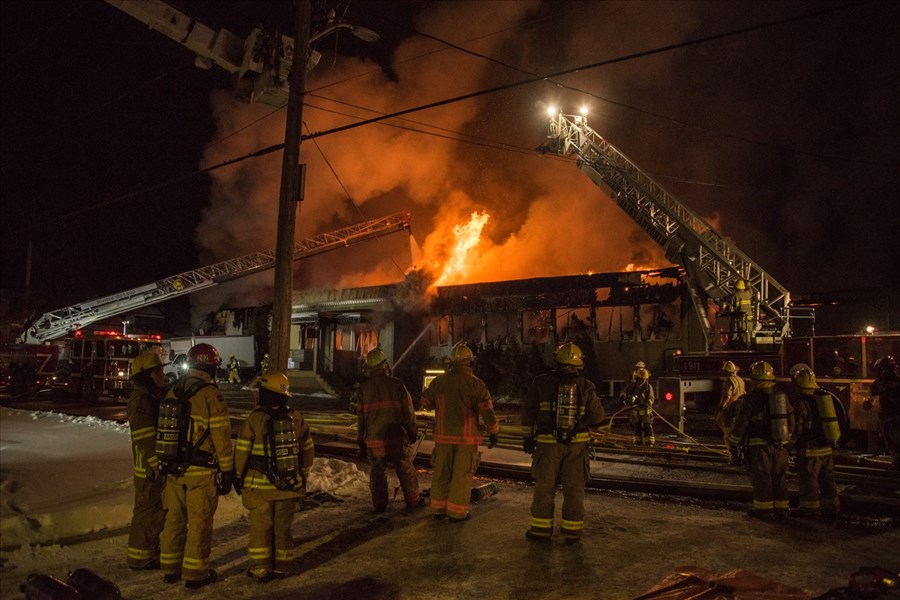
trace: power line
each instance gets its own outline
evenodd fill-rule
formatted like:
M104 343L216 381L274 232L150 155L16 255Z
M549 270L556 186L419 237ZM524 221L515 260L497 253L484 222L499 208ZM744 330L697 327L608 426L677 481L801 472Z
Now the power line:
M409 114L456 103L478 97L542 81L550 81L555 78L597 68L744 34L790 23L814 18L860 5L854 4L825 9L706 36L604 60L544 75L534 75L521 80L390 113L381 114L374 117L323 131L302 135L301 140L306 141L399 117ZM207 173L253 158L264 156L283 149L285 143L280 143L180 176L80 209L48 221L44 221L42 225L66 219L148 192L180 182L200 174ZM895 167L896 163L880 162L875 164ZM470 143L457 138L447 138Z

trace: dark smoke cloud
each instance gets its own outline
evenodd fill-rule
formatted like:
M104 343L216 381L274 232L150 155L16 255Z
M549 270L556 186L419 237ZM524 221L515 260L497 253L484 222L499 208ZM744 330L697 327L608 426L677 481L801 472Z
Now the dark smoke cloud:
M888 226L879 214L897 215L890 202L897 190L896 9L886 3L871 3L840 12L566 76L557 82L592 93L592 97L544 82L408 115L406 120L364 127L303 143L302 160L309 166L306 194L298 221L298 239L397 210L411 210L417 258L406 240L371 242L365 251L337 251L297 267L296 288L365 285L401 280L407 267L442 265L453 227L478 210L492 215L466 281L483 281L665 266L661 250L570 162L528 152L543 141L543 107L554 101L572 112L587 101L591 125L794 292L879 284L875 257L883 254ZM415 23L416 29L531 73L548 73L831 6L805 3L493 2L425 3ZM396 47L389 76L368 62L347 57L327 58L307 77L309 91L303 117L308 131L322 131L355 120L327 109L366 118L526 78L523 73L443 46L426 37L410 36ZM215 172L211 203L196 234L207 258L218 260L273 246L281 162L278 154ZM209 165L284 140L283 111L209 148L205 158ZM212 98L221 136L263 116L271 108L239 104L224 92ZM523 149L517 153L445 139L449 130ZM264 299L270 284L262 278L235 289L233 299ZM426 135L409 129L436 131L442 136Z

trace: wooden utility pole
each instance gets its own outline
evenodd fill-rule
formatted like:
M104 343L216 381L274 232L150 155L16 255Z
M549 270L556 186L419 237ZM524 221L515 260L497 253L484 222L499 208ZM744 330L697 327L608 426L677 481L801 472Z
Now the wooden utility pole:
M270 362L269 370L283 372L287 370L289 356L293 283L293 261L296 218L299 211L299 175L302 114L310 36L311 0L294 0L296 37L293 52L293 62L289 78L289 92L286 119L285 140L279 201L275 255L275 269L272 323L269 348Z

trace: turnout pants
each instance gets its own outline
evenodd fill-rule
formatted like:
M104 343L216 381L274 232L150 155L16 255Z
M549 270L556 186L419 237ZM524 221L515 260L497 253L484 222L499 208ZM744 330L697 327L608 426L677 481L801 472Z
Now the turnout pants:
M634 429L634 434L633 441L635 445L651 445L655 444L655 439L653 429L653 415L652 411L649 407L641 406L641 407L632 409L631 415L631 419Z
M432 480L430 505L433 515L447 515L450 519L459 520L467 518L471 494L472 480L480 461L480 455L477 445L458 445L439 443L434 445L431 460L434 471Z
M789 508L789 497L786 479L786 475L788 467L788 454L786 449L772 445L750 445L748 451L749 474L753 491L753 509L765 515L773 515L779 512L786 512Z
M417 475L412 463L412 449L404 447L395 449L389 447L387 452L400 454L397 456L375 456L370 449L369 454L369 459L371 463L370 476L370 489L373 507L376 512L382 512L387 509L390 501L387 474L387 469L390 467L394 469L401 488L406 506L412 508L419 502L419 489Z
M552 535L557 485L561 483L563 494L562 519L560 528L562 535L568 538L580 538L584 525L584 491L590 468L586 442L572 442L567 444L563 443L538 443L533 459L532 468L532 475L535 481L534 493L531 508L531 520L530 533L547 538Z
M798 481L800 501L799 508L831 515L839 513L840 509L840 504L838 492L834 479L834 464L833 455L829 454L822 456L796 456L795 465Z
M173 574L180 573L184 580L199 580L208 576L213 520L218 503L218 497L215 482L215 472L209 469L208 472L177 477L170 474L163 489L162 499L166 514L165 523L161 536L161 548L160 559L161 569L164 574Z
M294 542L291 533L291 526L298 507L298 497L296 493L282 491L245 489L242 494L242 504L249 512L249 521L250 527L248 549L251 571L256 575L261 575L268 571L287 572L294 557Z
M160 533L163 529L165 518L162 502L162 482L134 476L135 494L133 512L129 534L127 554L127 563L129 567L137 569L145 567L153 561L159 558Z

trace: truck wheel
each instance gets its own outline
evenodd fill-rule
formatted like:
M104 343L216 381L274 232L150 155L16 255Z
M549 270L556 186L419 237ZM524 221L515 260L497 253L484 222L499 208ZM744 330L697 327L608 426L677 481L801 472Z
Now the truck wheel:
M97 396L94 386L93 378L90 375L82 377L79 383L78 392L79 397L84 401L92 401L96 400Z

